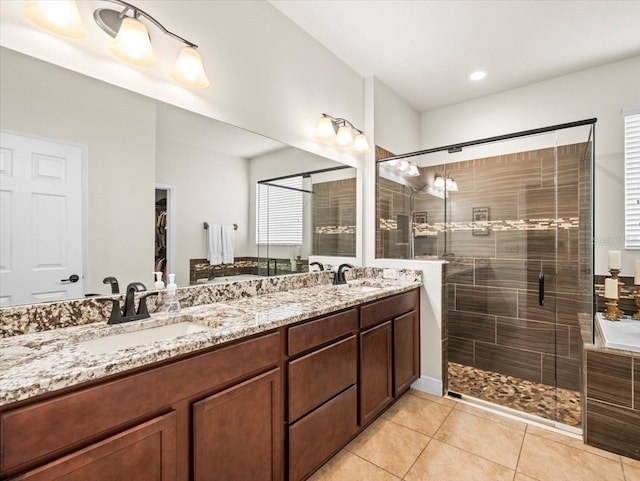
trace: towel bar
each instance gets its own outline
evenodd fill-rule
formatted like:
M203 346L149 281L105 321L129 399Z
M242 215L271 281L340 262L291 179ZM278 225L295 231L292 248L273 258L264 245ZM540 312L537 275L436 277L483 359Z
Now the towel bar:
M208 222L204 222L204 228L205 230L209 228L209 224ZM233 224L234 230L238 230L238 225L235 223Z

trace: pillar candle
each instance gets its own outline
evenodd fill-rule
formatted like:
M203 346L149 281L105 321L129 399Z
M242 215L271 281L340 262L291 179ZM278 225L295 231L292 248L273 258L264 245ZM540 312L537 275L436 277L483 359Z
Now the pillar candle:
M614 269L619 270L621 266L621 252L618 250L610 250L612 251L608 251L608 265L609 269Z
M640 286L640 259L636 259L635 262L635 275L634 284Z
M606 278L605 281L605 298L610 299L618 299L618 279Z

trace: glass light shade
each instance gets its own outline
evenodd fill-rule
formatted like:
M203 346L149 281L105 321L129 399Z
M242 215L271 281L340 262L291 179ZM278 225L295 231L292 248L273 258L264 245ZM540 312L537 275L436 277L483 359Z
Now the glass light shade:
M439 175L436 175L435 178L434 183L434 187L439 188L441 189L445 187L445 178Z
M30 20L40 27L46 30L62 36L73 38L83 38L87 35L75 0L29 0L23 8L23 14Z
M334 140L336 133L334 129L334 125L332 119L324 116L319 119L316 129L315 133L315 137L319 140L328 141Z
M198 51L192 47L183 47L180 52L177 60L170 74L172 79L181 84L193 88L205 88L209 87L210 83L206 75L201 57Z
M129 17L123 19L120 29L111 45L111 50L117 57L126 62L139 66L148 67L152 67L158 64L158 62L152 47L147 29L140 20Z
M389 161L388 160L388 165L391 167L395 168L398 167L399 163L400 162L396 159L393 160Z
M447 190L453 192L458 191L458 187L456 181L450 178L447 178L446 181L446 186Z
M418 168L415 164L411 164L407 173L410 177L411 176L415 177L420 175L419 169Z
M409 162L405 160L400 160L400 162L398 168L401 172L407 172L409 169Z
M350 127L343 125L339 129L336 135L336 140L335 138L334 144L340 147L348 147L352 145L353 141L353 137L352 132Z
M370 152L370 148L366 137L362 132L354 137L353 144L353 149L354 153L360 154L364 154Z

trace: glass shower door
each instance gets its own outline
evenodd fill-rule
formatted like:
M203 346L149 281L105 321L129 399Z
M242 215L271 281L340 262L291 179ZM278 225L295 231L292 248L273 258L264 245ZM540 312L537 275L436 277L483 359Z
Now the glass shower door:
M591 210L584 193L591 172L585 170L585 135L577 142L569 135L553 132L474 147L452 154L445 165L447 178L455 180L458 190L446 194L446 257L449 262L445 267L446 313L449 390L475 397L571 426L580 426L579 367L579 330L577 315L586 306L575 301L583 293L577 279L590 276L585 267L591 258L579 248L590 244L586 222L581 219Z

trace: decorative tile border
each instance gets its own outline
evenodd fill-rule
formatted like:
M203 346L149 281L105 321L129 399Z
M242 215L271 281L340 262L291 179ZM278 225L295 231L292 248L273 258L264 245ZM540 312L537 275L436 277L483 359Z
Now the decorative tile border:
M451 231L470 231L477 230L500 231L544 230L557 229L575 229L579 228L579 218L572 218L544 219L512 220L503 220L480 222L464 222L442 223L416 223L413 225L415 236L437 236L440 232ZM397 230L397 221L393 219L379 219L380 230Z

